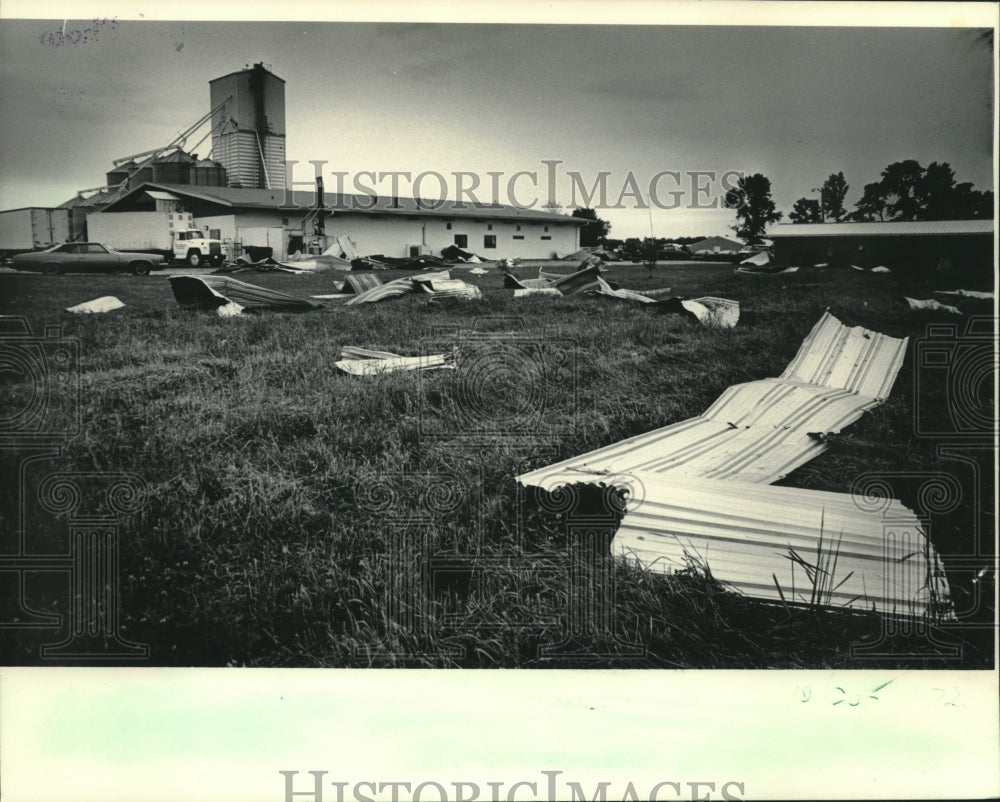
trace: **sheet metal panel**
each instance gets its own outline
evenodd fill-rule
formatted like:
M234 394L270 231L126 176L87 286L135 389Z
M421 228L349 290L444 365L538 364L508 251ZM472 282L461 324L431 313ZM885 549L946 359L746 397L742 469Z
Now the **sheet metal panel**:
M869 610L893 616L954 618L949 601L949 589L940 560L924 534L919 518L896 500L879 499L877 505L862 497L786 487L752 486L739 482L670 476L639 471L602 477L601 482L629 490L628 508L611 546L615 555L638 561L656 572L669 574L694 566L706 567L717 580L744 595L769 601ZM550 490L562 484L594 481L590 474L570 471L548 477L543 486ZM792 550L811 566L820 566L822 581L814 583L805 567L793 560Z
M836 433L885 400L901 367L907 342L860 328L847 328L827 311L813 329L781 377L735 385L727 389L702 415L649 432L529 473L520 480L532 485L551 473L572 469L598 474L636 470L738 480L746 482L771 484L824 451L826 446L809 433Z

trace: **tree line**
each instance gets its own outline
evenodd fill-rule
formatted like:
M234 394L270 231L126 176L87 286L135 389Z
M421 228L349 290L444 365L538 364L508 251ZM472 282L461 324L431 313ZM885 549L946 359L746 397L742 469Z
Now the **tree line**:
M865 185L861 197L849 212L845 205L849 185L842 171L830 175L817 190L818 198L803 197L796 200L787 218L794 224L821 223L970 219L989 219L993 218L994 192L976 190L971 182L956 183L954 172L947 162L932 162L925 168L914 159L889 164L881 173L879 180ZM740 178L736 188L726 194L726 205L735 210L736 224L731 227L737 237L749 244L759 243L765 235L768 226L781 220L784 215L777 209L772 197L770 180L760 172ZM611 224L599 218L594 209L576 209L572 215L590 221L580 231L581 246L605 243ZM670 241L681 243L685 238L678 238Z
M925 168L914 159L891 163L882 172L879 180L865 185L861 196L850 213L844 208L844 200L849 187L842 172L830 175L819 190L820 198L799 198L788 217L794 223L815 223L853 221L860 222L969 219L990 219L993 215L993 192L974 189L972 182L956 182L954 172L947 162L933 162Z

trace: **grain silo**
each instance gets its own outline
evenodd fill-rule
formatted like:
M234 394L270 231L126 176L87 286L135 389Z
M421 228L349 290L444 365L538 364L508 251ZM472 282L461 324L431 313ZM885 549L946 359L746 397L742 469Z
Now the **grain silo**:
M283 188L285 184L285 137L284 80L277 77L261 62L251 67L210 81L210 105L212 109L212 155L226 170L230 187Z

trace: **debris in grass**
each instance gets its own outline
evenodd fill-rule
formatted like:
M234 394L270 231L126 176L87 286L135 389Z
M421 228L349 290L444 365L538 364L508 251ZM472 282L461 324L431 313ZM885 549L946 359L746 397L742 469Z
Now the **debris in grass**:
M720 581L749 596L775 602L876 611L887 615L951 620L955 617L943 568L916 515L895 500L880 498L878 506L865 505L862 486L858 495L766 486L821 453L844 427L886 399L902 364L907 342L858 327L848 328L827 311L803 342L798 353L780 377L731 386L703 415L518 476L518 483L550 493L585 482L617 488L626 496L626 511L612 543L613 552L660 572L680 572L695 562ZM891 519L899 535L886 539L885 521Z
M658 573L675 574L695 564L724 585L751 598L789 605L875 611L887 616L955 620L942 562L926 537L919 517L897 500L881 499L879 505L865 505L863 495L784 487L752 485L738 481L670 476L640 470L598 476L580 470L549 477L539 488L550 493L585 482L616 488L625 495L625 512L612 541L611 552L624 560L637 562ZM885 519L892 519L895 536L887 539Z
M90 314L97 313L104 313L122 308L126 305L121 300L113 296L103 296L65 309L72 313Z
M453 355L440 354L436 355L424 355L416 357L405 357L389 352L346 346L341 350L341 360L336 362L335 366L342 371L351 375L368 376L391 372L436 369L455 369Z
M959 289L953 290L936 290L933 294L949 297L964 298L982 300L992 300L996 297L993 292L976 291Z
M564 469L611 474L642 469L658 473L681 474L758 483L773 483L824 451L825 445L806 434L810 431L838 432L886 399L902 364L908 342L858 327L846 327L827 311L802 343L800 350L780 376L731 386L702 414L524 475L528 483Z
M202 276L169 276L171 287L178 305L213 310L233 304L252 311L261 310L305 311L321 308L323 304L318 304L308 300L243 282L224 276L206 275ZM231 306L228 311L219 313L228 316L239 313Z
M964 314L957 307L941 303L935 299L920 300L903 296L911 310L940 311L944 311L955 314Z

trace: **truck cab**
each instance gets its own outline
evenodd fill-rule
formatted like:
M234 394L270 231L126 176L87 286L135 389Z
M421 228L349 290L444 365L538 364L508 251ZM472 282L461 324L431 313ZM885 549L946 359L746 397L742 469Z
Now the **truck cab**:
M222 264L224 257L221 241L207 238L200 229L189 229L174 232L173 254L174 260L185 261L190 267L197 267L209 264L216 266Z

